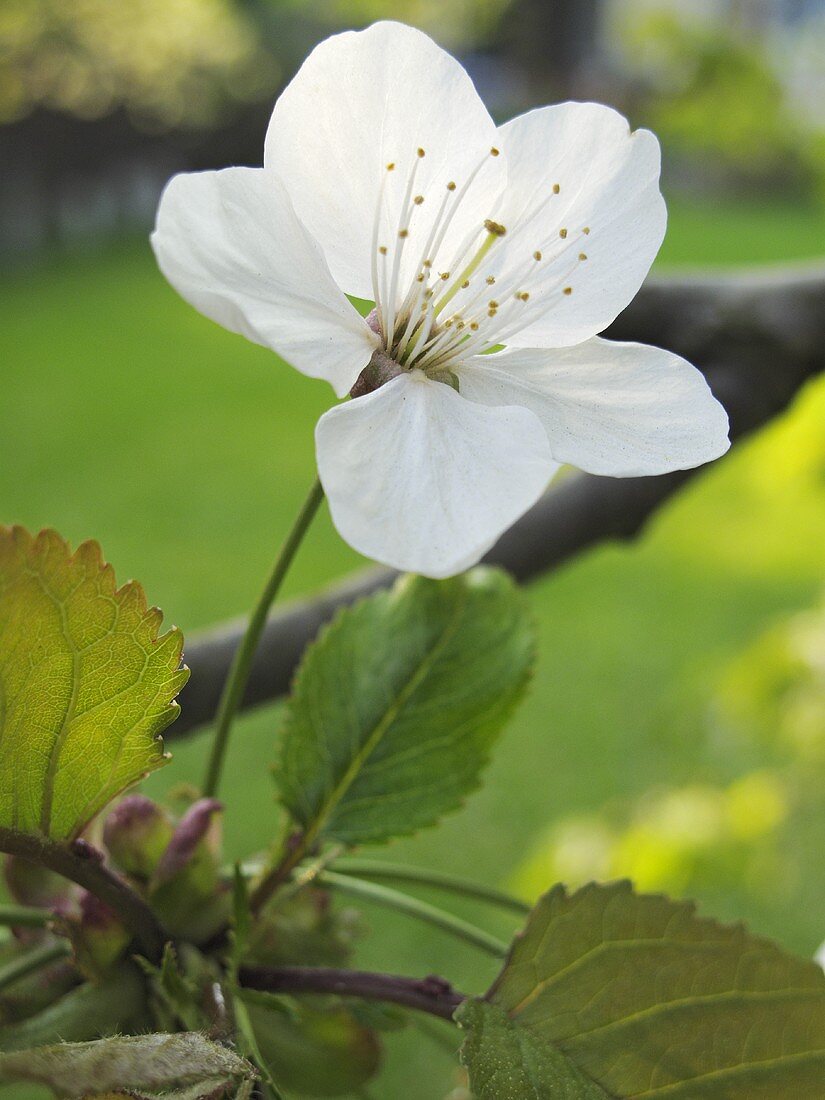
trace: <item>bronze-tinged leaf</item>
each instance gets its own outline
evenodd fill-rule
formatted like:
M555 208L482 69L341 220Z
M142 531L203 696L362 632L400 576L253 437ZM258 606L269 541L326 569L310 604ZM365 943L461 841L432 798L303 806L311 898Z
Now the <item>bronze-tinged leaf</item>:
M34 537L21 527L0 528L0 827L59 840L72 839L104 805L129 785L166 762L160 735L180 710L174 700L189 675L181 665L182 635L174 628L159 636L162 612L148 606L141 586L133 581L117 588L112 567L104 562L97 542L85 542L72 554L67 543L54 531L47 530Z

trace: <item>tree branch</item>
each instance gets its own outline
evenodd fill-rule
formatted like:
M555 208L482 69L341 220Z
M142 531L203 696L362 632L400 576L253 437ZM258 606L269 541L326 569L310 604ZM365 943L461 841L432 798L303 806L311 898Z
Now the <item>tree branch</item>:
M680 353L703 370L713 391L729 411L733 439L741 438L781 413L807 382L825 369L825 265L747 271L742 273L651 279L606 334L611 338L659 345ZM617 479L581 474L569 476L554 487L495 546L485 560L508 569L521 582L556 568L577 554L608 539L629 539L640 533L649 517L698 471L689 470L656 477ZM308 600L299 602L271 616L264 631L242 705L246 708L284 695L305 646L338 608L393 582L394 571L374 567ZM212 720L227 671L242 634L243 624L230 622L188 644L186 657L193 674L183 694L183 713L168 733L178 737Z
M157 962L161 958L166 937L163 929L145 901L102 862L102 853L82 840L69 844L62 844L43 837L18 832L0 827L0 851L21 857L50 869L92 893L114 911L139 943L142 951L150 961Z
M248 989L273 993L308 994L332 994L381 1001L420 1011L450 1021L458 1006L466 999L464 995L457 993L446 980L436 976L417 979L373 972L320 967L282 967L242 966L238 972L239 985Z

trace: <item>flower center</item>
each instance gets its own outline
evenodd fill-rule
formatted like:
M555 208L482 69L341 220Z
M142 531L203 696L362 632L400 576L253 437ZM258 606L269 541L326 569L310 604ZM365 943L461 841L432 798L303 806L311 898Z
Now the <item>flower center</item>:
M591 231L585 226L572 237L566 228L547 230L550 219L541 216L561 192L560 184L551 182L510 227L488 217L472 228L458 245L444 243L459 211L489 158L501 155L495 147L483 156L463 181L450 180L439 197L417 190L416 180L427 150L417 147L405 181L401 182L395 161L385 165L375 209L371 245L374 310L368 321L382 339L382 350L375 355L353 391L368 392L404 371L419 370L430 378L455 384L454 366L469 356L489 352L535 318L537 304L544 310L573 292L571 274L588 257L576 247L578 240ZM428 228L421 210L434 200L439 204ZM389 205L393 190L401 199ZM578 255L570 262L571 250Z

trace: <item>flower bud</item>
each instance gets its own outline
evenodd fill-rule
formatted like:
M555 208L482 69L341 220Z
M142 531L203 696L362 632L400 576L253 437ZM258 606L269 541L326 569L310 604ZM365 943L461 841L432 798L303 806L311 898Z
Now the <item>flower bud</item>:
M206 798L194 803L179 822L150 882L151 903L166 928L174 935L184 937L196 943L205 942L224 924L228 916L229 894L220 877L221 843L222 835L219 815L223 808L217 800Z
M97 980L106 974L119 959L131 940L130 934L113 911L92 893L84 892L80 897L79 914L65 919L62 926L72 945L77 966L90 980Z
M107 817L103 830L103 841L113 861L121 870L135 878L145 881L149 879L155 871L174 833L174 826L171 818L165 811L150 799L140 794L132 794L123 798Z
M4 876L9 893L14 900L22 905L53 910L59 913L66 911L71 903L72 886L66 879L49 870L41 865L19 856L9 855L4 859Z

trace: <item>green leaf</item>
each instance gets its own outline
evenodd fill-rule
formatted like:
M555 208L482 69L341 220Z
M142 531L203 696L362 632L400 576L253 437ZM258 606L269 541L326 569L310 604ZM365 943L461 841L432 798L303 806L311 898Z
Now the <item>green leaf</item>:
M479 567L463 576L440 582L412 576L402 578L391 591L381 592L342 612L307 651L287 706L278 781L283 802L310 839L321 836L351 845L384 840L429 825L457 806L477 785L493 741L525 689L535 654L534 628L521 595L505 573Z
M359 1089L374 1076L380 1064L381 1048L374 1032L360 1023L352 1011L343 1007L318 1008L309 1006L305 1001L294 1002L294 1013L287 1014L241 991L240 998L245 1005L255 1037L259 1054L279 1086L303 1096L331 1097L347 1095Z
M99 545L85 542L72 555L65 541L52 530L33 537L20 527L0 528L0 827L61 840L73 838L103 806L129 785L166 762L159 735L179 712L174 699L189 675L180 665L183 636L174 628L158 638L162 615L157 608L148 609L143 591L134 581L117 588L112 568L102 561Z
M41 1084L53 1089L58 1096L73 1097L128 1091L130 1095L163 1097L169 1100L198 1100L256 1077L254 1067L229 1049L194 1033L156 1034L105 1039L84 1043L65 1043L0 1055L0 1078L6 1081L25 1081Z
M636 895L627 882L604 886L590 885L569 896L562 886L552 889L538 904L484 1001L463 1005L456 1018L471 1031L462 1053L479 1100L502 1096L489 1082L511 1075L531 1081L533 1097L643 1097L647 1100L772 1100L820 1095L825 1074L825 974L816 963L789 955L772 942L749 934L742 926L725 926L697 916L693 904L651 895ZM568 1069L567 1093L541 1073L554 1062ZM600 1086L594 1093L573 1091L576 1074L588 1085Z
M469 1000L462 1004L455 1015L456 1021L469 1032L461 1053L463 1063L469 1068L472 1087L479 1100L520 1100L549 1097L553 1100L604 1100L608 1095L599 1086L583 1077L566 1057L550 1043L535 1037L530 1030L517 1026L499 1006L480 1000Z

